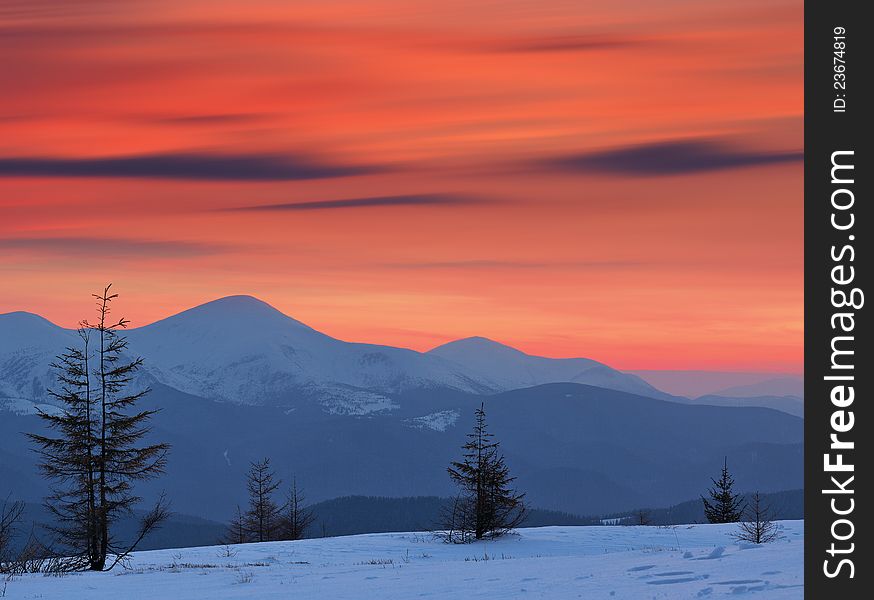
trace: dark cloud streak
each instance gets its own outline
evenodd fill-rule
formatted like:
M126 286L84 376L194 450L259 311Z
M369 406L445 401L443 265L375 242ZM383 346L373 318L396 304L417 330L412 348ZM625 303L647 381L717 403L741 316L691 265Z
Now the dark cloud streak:
M233 125L246 124L264 121L268 119L271 115L252 113L225 113L221 114L203 114L181 115L145 118L141 120L148 122L173 125Z
M373 207L421 206L438 205L461 205L477 203L481 201L474 198L447 194L415 194L411 195L380 196L329 200L257 205L245 207L235 207L224 210L233 211L251 212L282 211L305 211L339 209Z
M11 21L20 19L29 21L36 18L50 17L55 19L69 17L79 17L86 15L104 14L120 3L113 0L78 0L74 3L67 0L3 0L0 4L0 17Z
M89 158L13 157L0 158L0 177L109 178L146 178L188 180L234 181L278 181L345 177L374 172L380 169L373 167L331 165L317 162L311 159L297 156L270 154L245 154L241 155L178 153Z
M590 153L573 154L545 160L543 164L548 168L569 173L585 173L590 172L631 176L660 176L694 174L705 172L803 161L803 151L765 152L735 148L716 140L708 139L672 140Z
M0 250L7 251L21 250L30 252L57 255L95 256L104 258L121 257L190 257L219 254L231 250L223 245L188 241L148 240L90 237L24 237L0 239Z
M508 40L488 46L487 49L494 52L521 53L583 52L623 48L651 43L649 39L621 36L593 35L566 35L564 36L551 36L527 38Z

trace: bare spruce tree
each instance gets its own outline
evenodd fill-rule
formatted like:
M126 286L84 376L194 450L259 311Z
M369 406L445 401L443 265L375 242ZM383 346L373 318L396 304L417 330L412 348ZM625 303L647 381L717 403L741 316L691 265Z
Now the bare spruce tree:
M245 516L242 511L239 505L237 505L235 515L231 522L227 525L225 534L220 542L224 544L242 544L248 542L248 530Z
M273 541L277 539L280 513L280 506L273 500L273 495L281 484L270 467L270 461L268 457L260 461L250 463L250 468L247 477L247 489L249 496L249 506L245 516L245 520L247 535L250 541L255 542Z
M12 565L11 546L23 513L25 506L22 501L10 501L8 497L0 506L0 574L6 573L9 568L11 571Z
M307 530L315 521L315 515L307 504L304 492L296 485L296 477L292 479L292 484L287 496L285 505L281 512L279 526L280 538L284 540L298 540L303 538Z
M730 474L727 467L727 458L726 456L720 478L712 480L714 487L709 490L710 500L702 497L705 515L710 523L732 523L740 521L745 508L745 504L742 496L733 492L734 479Z
M752 503L744 513L743 518L738 525L738 530L735 534L736 539L757 544L767 543L776 539L779 534L777 526L773 521L771 507L765 504L758 491L752 495Z
M448 470L450 478L461 489L461 493L444 515L443 530L455 532L455 536L445 535L448 541L467 541L500 536L519 526L527 516L525 505L523 501L524 495L513 490L511 485L515 478L511 476L499 448L499 444L488 430L486 423L484 405L475 411L475 426L463 448L463 460L452 462Z
M46 506L56 520L51 528L68 558L66 569L109 570L130 553L148 533L160 525L170 513L163 496L141 520L134 538L123 543L115 539L112 533L113 525L123 516L129 515L140 500L133 492L133 483L156 477L163 473L169 446L163 443L143 444L143 438L151 431L147 423L157 410L137 410L136 404L149 390L128 391L133 378L143 363L142 358L126 359L127 340L118 333L130 323L125 319L110 320L110 304L118 295L110 293L111 284L97 295L98 321L93 324L83 320L78 330L79 346L69 348L51 365L57 372L58 389L48 391L60 404L60 412L39 412L39 417L54 435L28 434L37 447L42 472L52 483L52 493L46 499Z
M459 494L448 504L443 506L439 515L440 523L437 536L450 543L468 543L474 540L476 526L475 513L475 501L469 494Z

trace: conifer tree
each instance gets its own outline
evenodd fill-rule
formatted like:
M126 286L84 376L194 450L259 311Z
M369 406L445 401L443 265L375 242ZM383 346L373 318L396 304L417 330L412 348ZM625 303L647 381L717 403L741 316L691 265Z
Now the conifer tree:
M445 516L445 530L455 532L455 540L451 533L448 537L449 541L467 541L471 538L478 540L488 537L498 537L517 527L526 517L526 508L523 501L524 495L513 490L511 485L515 478L511 476L499 448L499 444L488 430L485 418L484 403L475 411L475 426L463 448L463 460L452 462L448 470L450 478L461 489L461 493Z
M281 539L286 540L298 540L303 538L307 529L315 522L315 515L307 504L304 492L296 485L296 476L292 481L292 485L288 494L285 505L280 516L280 522L279 526Z
M280 508L274 500L273 495L282 482L275 479L275 473L271 470L269 457L259 461L250 463L250 468L247 477L247 489L249 496L249 506L245 516L247 536L251 542L261 542L277 540Z
M767 543L776 540L779 535L777 524L773 522L772 512L770 506L766 505L758 491L752 495L752 503L744 513L743 518L738 524L739 530L734 534L736 539L757 544Z
M227 525L225 534L221 541L225 544L242 544L248 542L248 531L245 517L239 505L237 505L235 514L233 520Z
M37 414L54 435L28 434L37 447L42 472L52 483L52 491L45 504L57 522L51 528L68 557L65 569L109 570L129 554L145 536L170 515L163 496L142 519L133 540L122 543L112 535L113 526L121 516L129 514L140 498L133 494L133 482L155 478L163 472L169 445L163 443L140 445L149 431L148 422L157 410L136 410L136 404L150 389L144 388L131 393L127 389L143 362L141 358L126 359L127 341L118 332L129 324L124 318L114 321L110 319L110 304L118 295L110 293L110 284L102 293L93 295L97 300L99 320L94 325L84 320L78 329L79 347L69 347L51 366L57 371L58 390L48 391L59 402L61 409L58 413L41 411Z
M710 523L732 523L740 521L745 508L745 504L741 495L733 493L734 478L730 474L727 467L727 458L726 456L720 479L711 479L714 487L709 490L710 500L702 497L705 515Z

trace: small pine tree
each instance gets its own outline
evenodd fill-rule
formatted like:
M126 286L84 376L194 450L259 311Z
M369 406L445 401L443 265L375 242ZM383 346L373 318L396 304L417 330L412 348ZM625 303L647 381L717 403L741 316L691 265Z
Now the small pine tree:
M474 541L475 520L473 507L475 503L469 495L457 495L451 503L443 506L439 517L441 530L436 534L448 543L468 543Z
M133 494L133 483L156 477L164 472L169 445L162 443L140 444L150 430L148 422L157 410L136 410L136 404L150 391L147 387L131 393L127 390L143 362L141 358L125 359L128 348L126 339L118 333L130 323L126 319L110 320L110 304L118 295L111 293L109 284L101 294L96 294L99 320L94 325L83 320L78 331L81 346L68 348L51 366L57 371L59 390L49 392L62 406L58 413L39 412L38 416L55 435L27 434L37 446L42 474L53 482L51 494L45 502L58 524L52 528L66 556L64 569L110 570L128 555L148 533L159 526L170 514L163 495L141 521L133 541L121 545L112 535L113 526L121 516L129 514L140 498Z
M250 541L257 542L273 541L277 539L280 508L273 499L273 495L282 482L275 479L275 473L271 470L269 457L259 461L250 463L250 468L247 478L247 489L249 496L249 506L245 516L247 536Z
M280 539L287 540L298 540L303 538L306 532L315 521L315 515L306 503L305 493L296 485L296 478L293 478L291 487L288 493L286 502L279 520L279 531Z
M239 505L237 505L235 515L231 522L227 525L225 533L221 541L224 544L242 544L248 541L248 532L245 517Z
M739 522L735 538L739 540L759 544L771 542L779 536L777 525L773 522L772 512L770 506L766 505L757 490L752 497L752 503L744 513L743 520Z
M714 487L709 490L710 500L702 497L705 515L709 523L732 523L740 521L742 515L745 509L745 504L742 496L733 493L734 478L730 474L727 467L727 456L723 465L721 476L719 480L712 479Z
M454 503L452 509L444 513L444 530L455 532L455 540L452 535L447 536L448 541L469 541L471 537L478 540L488 537L498 537L519 526L527 516L526 508L523 500L524 494L517 493L510 487L515 478L510 475L503 456L499 451L499 444L488 430L485 419L484 403L475 411L475 423L473 432L468 435L468 442L463 445L463 461L454 461L448 469L449 477L461 488L462 494Z

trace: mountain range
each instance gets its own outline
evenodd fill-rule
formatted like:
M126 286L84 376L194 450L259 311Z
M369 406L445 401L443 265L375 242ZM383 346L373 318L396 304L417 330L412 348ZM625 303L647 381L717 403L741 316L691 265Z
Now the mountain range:
M127 331L131 353L145 357L145 367L133 386L151 386L143 407L159 409L151 435L173 446L166 476L138 487L147 499L166 489L178 512L224 521L245 498L244 476L249 462L269 455L281 479L298 478L313 502L350 495L401 497L453 495L445 466L458 455L473 421L473 409L483 403L518 485L535 507L581 514L597 514L650 506L667 506L704 493L727 455L740 490L777 491L802 487L803 420L785 412L754 406L711 406L666 394L637 378L590 359L554 359L532 356L484 338L460 339L427 352L337 340L319 332L250 296L234 296L208 303L150 325ZM31 313L0 314L0 493L36 502L47 490L35 467L36 458L22 433L41 430L35 409L56 410L45 389L53 385L52 358L76 340L74 333Z
M659 398L671 398L634 375L623 373L589 358L555 359L532 356L480 336L454 341L423 353L389 346L345 342L325 335L251 296L231 296L204 304L152 324L126 332L131 352L145 358L144 378L205 399L242 404L292 406L303 400L316 400L332 411L375 412L391 409L386 395L421 388L443 388L474 393L494 393L553 382L572 382L599 386ZM24 312L0 314L0 397L22 408L22 402L51 403L47 391L54 378L48 364L68 345L76 342L74 332L57 326L39 316Z
M762 372L734 371L670 370L629 370L628 372L639 376L650 384L663 391L673 395L694 398L711 395L726 397L744 398L759 397L792 397L804 399L804 378L802 374L785 373L781 374Z

